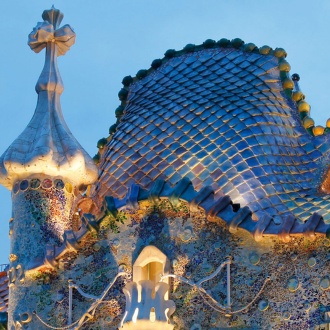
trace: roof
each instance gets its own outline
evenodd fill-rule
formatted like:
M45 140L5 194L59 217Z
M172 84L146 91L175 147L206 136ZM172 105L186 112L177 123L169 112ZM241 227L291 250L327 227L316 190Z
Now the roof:
M190 180L196 190L210 185L219 195L228 195L234 203L249 207L257 221L267 214L275 224L283 224L290 217L303 224L316 213L323 218L325 223L330 223L329 196L318 189L328 168L327 153L329 146L329 135L319 135L310 123L309 106L304 100L298 86L290 78L288 73L290 66L285 60L286 53L281 48L273 51L268 47L257 48L252 44L245 45L233 42L224 46L220 44L206 45L167 56L150 70L140 70L136 78L124 79L125 91L118 94L124 101L124 110L114 133L103 148L99 168L100 172L99 179L93 190L94 198L102 198L108 194L121 199L133 183L149 189L156 179L161 179L173 185L186 176ZM321 128L322 134L328 131Z

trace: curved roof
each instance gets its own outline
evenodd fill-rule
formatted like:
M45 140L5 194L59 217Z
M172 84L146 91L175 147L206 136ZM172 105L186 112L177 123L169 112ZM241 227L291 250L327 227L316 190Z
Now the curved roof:
M121 199L134 182L144 188L149 188L156 179L162 179L173 185L184 177L188 177L197 190L210 185L215 191L229 196L233 202L250 208L256 220L268 213L276 224L282 223L287 216L294 216L298 222L305 222L315 212L324 217L325 223L330 223L329 196L318 191L323 173L327 170L328 164L325 159L329 144L327 135L313 137L304 128L300 118L309 114L309 109L302 109L299 117L297 104L290 98L294 85L287 74L289 65L284 59L285 52L269 51L266 55L252 47L250 51L231 45L225 47L205 47L192 52L182 52L177 57L168 58L157 68L148 74L142 72L129 86L123 115L115 132L103 150L99 166L100 173L98 182L93 189L93 194L99 198L110 195Z

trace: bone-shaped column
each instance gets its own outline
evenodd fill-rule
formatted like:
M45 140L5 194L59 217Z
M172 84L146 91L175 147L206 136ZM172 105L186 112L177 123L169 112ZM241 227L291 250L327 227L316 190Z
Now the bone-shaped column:
M121 329L148 329L152 330L159 329L173 329L174 325L170 321L170 316L175 312L175 305L173 301L165 299L165 295L169 289L169 285L166 283L158 282L155 286L152 280L144 280L139 282L139 286L138 288L137 283L133 282L128 283L123 290L126 298L126 310L121 325ZM141 299L139 302L139 295ZM138 292L139 288L141 292Z

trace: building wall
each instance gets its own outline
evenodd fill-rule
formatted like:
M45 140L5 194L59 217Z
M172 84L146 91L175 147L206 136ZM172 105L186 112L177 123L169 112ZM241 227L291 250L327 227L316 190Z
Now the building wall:
M158 205L145 201L139 202L139 208L133 210L125 207L118 213L116 221L109 216L104 218L98 232L91 232L80 242L76 253L70 252L60 259L58 269L44 269L26 274L24 285L34 284L28 294L27 301L36 301L36 305L26 305L28 312L37 311L38 316L53 326L63 326L67 324L68 308L68 279L72 280L86 293L99 296L120 270L131 275L133 264L144 247L151 245L155 246L167 256L171 264L170 272L183 277L195 283L212 274L228 255L233 258L231 269L231 286L232 316L228 317L212 308L217 305L195 288L176 280L171 281L170 299L176 303L176 310L173 315L174 329L223 329L227 328L262 329L312 329L323 323L325 312L329 310L328 303L330 282L328 277L330 256L329 249L330 241L320 237L310 241L300 238L292 238L291 243L280 243L277 238L266 238L260 242L255 242L250 235L241 230L234 234L230 233L221 221L211 222L202 210L191 210L187 203L182 202L174 206L165 198ZM133 279L129 276L118 279L96 311L93 319L86 322L80 329L117 329L125 311L125 297L122 291L124 285ZM225 305L227 292L226 268L202 286L220 305ZM92 304L93 300L84 298L74 288L73 293L73 321L79 320ZM32 329L41 328L40 321L32 314L32 321L24 327ZM253 302L252 306L241 312L236 312ZM268 276L271 280L265 283Z

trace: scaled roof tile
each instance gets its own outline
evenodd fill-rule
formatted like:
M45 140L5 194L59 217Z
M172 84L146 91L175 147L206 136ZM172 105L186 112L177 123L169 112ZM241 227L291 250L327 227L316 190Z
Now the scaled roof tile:
M186 54L182 53L173 58L164 60L161 66L142 79L136 79L129 87L124 114L116 131L105 148L100 165L99 186L94 187L93 197L102 199L107 194L122 199L133 182L146 189L151 183L160 178L173 185L185 176L189 177L197 190L210 183L217 191L229 195L234 203L238 202L257 213L267 212L279 223L282 216L292 213L299 221L304 222L315 212L323 215L325 222L330 222L330 212L329 196L317 191L321 175L329 165L323 160L324 154L329 148L328 138L312 137L307 133L298 116L297 106L283 91L279 66L279 59L273 55L263 55L253 52L246 52L240 49L215 47ZM301 194L314 196L310 203Z

